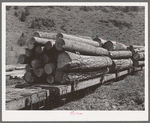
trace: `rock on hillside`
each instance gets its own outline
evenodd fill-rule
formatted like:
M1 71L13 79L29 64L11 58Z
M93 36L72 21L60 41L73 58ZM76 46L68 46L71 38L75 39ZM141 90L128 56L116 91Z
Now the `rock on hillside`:
M17 7L11 6L6 12L6 64L17 64L17 60L19 55L24 52L25 45L21 46L17 43L21 36L23 32L25 36L25 40L29 39L36 30L52 32L60 32L78 35L88 36L92 36L97 35L104 39L115 40L123 43L127 45L133 44L140 45L144 45L144 39L145 41L144 34L145 23L144 16L144 7L116 7L118 6L108 7L100 6L96 7L80 6L76 7L62 6L50 6L44 7L32 6L28 7L22 6ZM22 12L25 12L26 8L29 10L29 14L25 16L25 20L23 23L20 18L21 18ZM34 22L34 25L30 25Z

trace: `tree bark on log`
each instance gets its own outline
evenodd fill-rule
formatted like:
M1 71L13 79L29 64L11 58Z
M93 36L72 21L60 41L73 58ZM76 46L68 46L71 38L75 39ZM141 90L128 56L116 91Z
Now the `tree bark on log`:
M16 66L15 69L16 70L21 70L25 69L26 64L25 66L25 64L20 64Z
M53 74L55 71L56 67L56 63L47 63L46 65L45 63L44 69L45 73L49 75L49 74Z
M109 51L113 51L124 50L128 50L127 46L124 45L124 44L113 41L106 41L108 42L104 43L103 48L107 49Z
M84 39L93 40L91 37L87 36L76 35L76 36Z
M45 44L45 49L48 50L50 50L53 46L54 48L55 42L54 40L53 40L49 41Z
M57 33L53 33L45 32L37 31L32 35L35 37L46 38L50 39L54 39L55 41Z
M33 37L30 39L29 40L27 43L28 50L29 48L31 50L35 48L33 47L39 46L37 45L43 46L49 41L51 40L49 39L41 38L37 37Z
M54 77L53 75L48 75L46 79L47 81L47 83L52 84L56 83L55 82Z
M31 64L32 68L39 68L44 66L44 65L42 61L38 59L35 59L31 61Z
M143 52L138 52L133 55L133 59L139 61L140 59L140 61L145 59L145 53Z
M131 59L116 59L118 60L113 60L113 62L112 66L109 67L109 72L111 73L119 71L130 68L131 66L132 68L133 62Z
M18 63L22 64L26 64L30 63L31 59L24 54L21 54L18 59Z
M72 52L78 52L83 55L87 55L100 56L108 56L109 53L108 52L106 49L100 47L96 47L85 43L82 43L66 39L60 39L56 41L55 48L59 51L64 51L64 50Z
M98 42L86 39L72 35L60 33L59 32L56 36L56 40L60 39L64 38L62 39L67 39L72 41L84 43L95 46L95 47L99 47L99 43Z
M80 71L78 72L84 71L88 71L97 70L101 68L110 66L112 65L112 61L109 57L95 56L90 56L78 55L74 53L68 52L62 52L58 54L57 63L57 68L61 69L63 71L71 72Z
M137 67L144 66L145 65L145 61L133 61L133 66Z
M37 77L41 77L45 75L45 73L44 68L36 68L38 69L34 69L34 73Z
M58 73L56 70L55 75L55 81L60 84L70 84L74 82L79 82L85 80L92 79L98 77L99 77L103 74L108 73L108 71L107 67L103 68L102 68L99 70L88 72L77 72L67 73L58 71Z
M14 71L16 67L15 65L6 65L6 72L9 71Z
M110 51L109 50L110 58L115 59L125 59L133 57L132 56L132 52L130 51Z

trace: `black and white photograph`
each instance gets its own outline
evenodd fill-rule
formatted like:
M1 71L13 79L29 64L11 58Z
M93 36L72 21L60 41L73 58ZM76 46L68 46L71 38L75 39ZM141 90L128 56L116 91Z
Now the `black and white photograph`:
M89 2L43 2L3 2L2 5L2 120L5 121L148 121L148 2L142 2Z

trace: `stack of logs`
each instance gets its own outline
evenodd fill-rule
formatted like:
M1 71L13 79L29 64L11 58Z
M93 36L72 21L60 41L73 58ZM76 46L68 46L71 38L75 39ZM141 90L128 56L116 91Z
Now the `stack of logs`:
M133 45L129 46L129 51L130 49L133 55L132 58L133 62L133 66L137 67L144 66L145 62L144 59L145 61L145 47L143 46L142 46Z
M107 73L113 73L127 69L133 66L133 51L123 44L122 43L118 43L114 41L108 41L98 38L93 39L82 36L77 36L60 33L50 33L37 31L33 35L33 37L29 39L27 43L27 47L25 50L25 54L20 55L18 62L22 64L26 64L26 72L24 76L25 81L29 83L39 83L62 84L78 82L94 78L99 77ZM135 56L135 58L139 60L143 60L143 56Z

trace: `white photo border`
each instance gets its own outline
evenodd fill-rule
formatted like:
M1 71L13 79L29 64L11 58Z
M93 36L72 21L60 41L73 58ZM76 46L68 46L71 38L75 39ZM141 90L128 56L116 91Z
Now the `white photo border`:
M148 121L148 70L148 3L146 2L2 2L2 93L2 121ZM70 111L52 111L54 110L46 111L17 111L11 111L5 110L5 95L6 87L5 80L6 82L5 73L5 68L6 56L5 58L6 52L6 11L5 7L8 6L16 6L14 5L21 6L59 6L57 5L62 6L145 6L145 57L146 55L145 62L145 111L85 111L79 110L81 111L74 111L76 112L80 112L83 114L81 115L70 115Z

